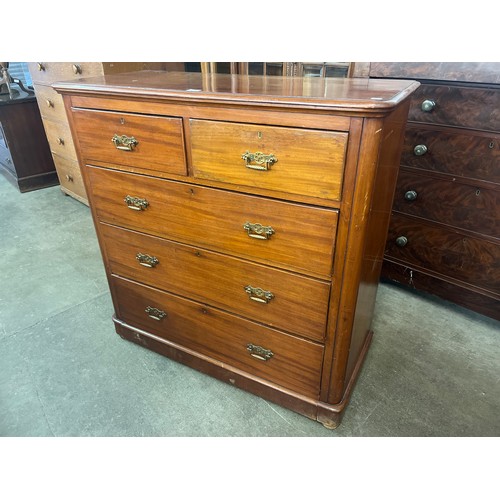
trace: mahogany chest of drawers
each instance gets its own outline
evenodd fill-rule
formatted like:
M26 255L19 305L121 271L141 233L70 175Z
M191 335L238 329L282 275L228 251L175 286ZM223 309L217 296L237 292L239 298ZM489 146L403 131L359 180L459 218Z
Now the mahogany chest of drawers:
M412 97L382 275L386 278L436 295L493 318L500 319L500 63L371 63L370 76L418 78L422 84Z
M212 75L207 78L195 73L143 72L54 84L64 100L106 268L115 309L114 324L120 336L335 428L339 422L372 336L370 328L411 93L419 83L339 79L322 80L279 77Z

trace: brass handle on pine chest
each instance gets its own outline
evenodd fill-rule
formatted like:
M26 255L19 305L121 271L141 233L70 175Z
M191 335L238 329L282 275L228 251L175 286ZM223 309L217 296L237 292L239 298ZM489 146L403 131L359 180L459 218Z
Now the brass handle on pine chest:
M252 356L263 361L267 361L272 358L274 354L271 350L249 343L246 347L250 354Z
M278 161L278 160L274 154L265 154L261 152L252 153L248 151L242 155L242 159L246 161L246 167L251 169L265 171L270 169L272 165Z
M265 240L269 239L275 233L274 229L270 226L263 226L263 224L246 222L243 227L247 232L249 237L256 239L260 239Z
M149 202L145 199L134 197L127 195L124 199L124 201L127 205L127 207L133 210L141 211L146 209L149 205Z
M145 267L152 268L159 264L159 260L155 257L147 254L137 253L136 258L138 260L139 264Z
M133 151L134 149L139 143L133 136L129 137L125 135L117 136L119 135L115 134L111 140L114 144L117 149L125 151Z
M159 321L163 319L167 315L165 311L155 308L151 306L147 306L145 310L149 317L155 320Z
M248 285L244 287L245 292L249 295L249 299L257 302L266 304L270 302L274 298L274 294L272 292L261 289L263 288L253 287Z

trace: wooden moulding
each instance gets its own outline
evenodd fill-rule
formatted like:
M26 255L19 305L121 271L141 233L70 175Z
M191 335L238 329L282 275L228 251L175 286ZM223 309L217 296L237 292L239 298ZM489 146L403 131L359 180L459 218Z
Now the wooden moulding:
M123 339L128 340L201 372L291 410L318 422L328 429L335 429L341 422L344 411L347 405L373 336L372 330L368 333L341 401L336 404L327 404L289 390L209 357L127 324L113 316L116 331Z

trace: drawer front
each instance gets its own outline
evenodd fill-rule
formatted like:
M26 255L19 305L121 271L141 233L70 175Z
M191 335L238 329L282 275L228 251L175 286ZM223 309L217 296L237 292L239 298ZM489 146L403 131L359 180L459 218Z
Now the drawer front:
M103 237L110 272L131 279L242 315L254 321L320 341L324 339L330 286L326 283L220 254L106 225L100 224L99 232Z
M193 175L199 178L302 195L331 200L340 200L344 165L348 133L288 128L198 120L190 120ZM255 155L261 152L264 156Z
M308 271L330 278L335 234L338 215L336 211L313 207L309 207L177 182L92 167L88 167L89 177L92 188L92 199L98 216L101 221L209 249L217 250L290 269ZM148 201L142 205L143 210L131 209L124 200L127 196ZM128 198L129 203L136 202L141 208L141 203Z
M320 373L322 363L323 349L320 345L285 334L258 324L209 307L193 301L181 298L144 286L113 277L112 284L117 298L119 318L129 324L224 363L308 396L317 397L319 391ZM155 316L162 319L155 319L149 316ZM259 347L266 350L260 352Z
M500 295L500 245L482 239L465 236L457 231L447 230L398 214L393 214L391 221L386 248L387 255L408 264L410 267L417 266L476 286ZM404 237L408 240L405 246L398 246L399 237ZM400 245L405 242L399 240Z
M182 175L186 175L186 166L182 125L182 119L174 118L123 113L73 109L73 118L83 160L88 162L97 161L140 168L153 171L159 171Z
M0 146L0 163L5 167L9 169L10 171L15 172L15 169L13 161L9 149L1 145Z
M420 122L441 124L483 130L500 131L500 90L470 88L441 85L421 85L412 96L408 120ZM428 111L422 110L423 101L430 101L435 103L435 107Z
M43 123L51 151L56 154L76 161L77 157L75 148L70 129L67 123L58 122L46 119Z
M67 123L67 118L62 97L54 90L51 87L38 85L34 85L36 97L42 117L51 120L55 120L60 122Z
M500 238L500 191L481 188L472 185L444 180L440 180L424 175L419 175L402 170L399 173L393 208L398 211L487 235Z
M60 183L62 187L81 198L87 200L87 197L83 180L79 165L77 161L72 160L53 154L54 162Z
M71 62L32 62L27 64L34 83L48 85L54 82L74 79L84 77L95 76L103 74L102 67L102 63L98 62L79 62L75 63Z
M500 137L495 134L480 134L443 131L423 128L409 124L406 130L401 160L402 165L448 174L455 176L486 180L491 182L500 183Z

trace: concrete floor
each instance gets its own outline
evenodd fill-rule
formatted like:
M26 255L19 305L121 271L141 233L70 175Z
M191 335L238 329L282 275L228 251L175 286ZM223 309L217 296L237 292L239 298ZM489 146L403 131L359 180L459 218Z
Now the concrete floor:
M0 436L7 436L457 436L500 436L500 323L434 298L410 292L391 285L380 285L374 322L375 336L342 424L336 431L327 430L320 424L204 375L122 339L115 334L111 319L112 306L99 251L88 207L62 194L58 187L21 194L0 175L0 370Z

